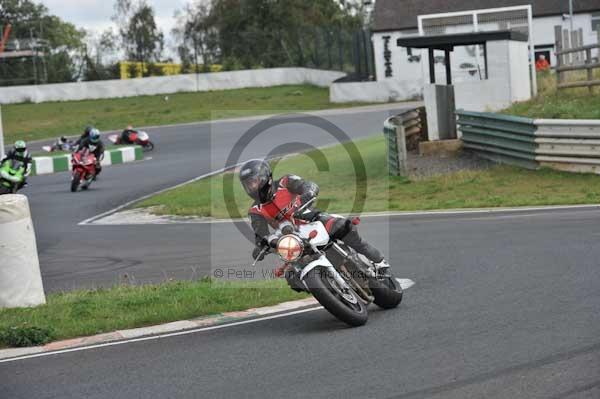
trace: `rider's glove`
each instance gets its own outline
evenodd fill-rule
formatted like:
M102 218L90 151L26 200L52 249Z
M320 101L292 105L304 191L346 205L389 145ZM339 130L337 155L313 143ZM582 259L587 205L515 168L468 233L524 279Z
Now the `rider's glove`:
M252 253L252 257L257 261L261 261L263 260L265 256L265 252L262 252L264 247L260 247L259 246L255 247Z

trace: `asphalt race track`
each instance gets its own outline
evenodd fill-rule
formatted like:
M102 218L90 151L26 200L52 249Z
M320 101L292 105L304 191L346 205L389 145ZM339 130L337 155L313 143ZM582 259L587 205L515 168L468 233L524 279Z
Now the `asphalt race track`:
M66 173L32 177L28 188L23 191L30 199L45 290L50 291L83 287L111 286L120 281L125 274L139 282L163 281L169 278L190 278L210 271L206 229L198 226L79 226L80 222L147 194L178 184L223 167L233 149L243 148L241 161L265 155L265 150L279 149L276 153L283 154L306 149L302 144L280 147L289 143L306 143L315 147L336 143L336 139L321 128L310 125L306 122L282 124L269 129L248 145L239 144L239 138L265 118L257 118L249 120L185 125L146 129L156 145L156 150L146 154L153 159L136 163L106 167L88 192L70 193L69 188L70 175ZM317 114L341 129L350 138L366 137L381 132L383 120L402 107L388 105L350 110L326 111ZM245 244L239 251L247 255L249 247ZM307 115L299 119L309 121L311 117Z
M360 227L365 236L388 252L396 276L416 281L397 310L381 311L372 306L367 326L349 329L322 309L208 331L0 363L0 398L124 398L277 397L296 398L539 398L600 399L600 245L600 211L593 207L567 210L375 217L365 219ZM200 141L195 149L177 143L176 139L199 140L201 126L159 135L158 150L150 161L104 169L101 182L89 193L69 194L67 174L33 179L29 188L46 286L52 289L107 284L127 272L143 281L205 273L213 268L247 264L247 246L230 223L144 226L79 226L75 223L152 191L202 174L210 166L201 155L207 152ZM340 115L339 122L353 138L374 130L364 125L383 119L379 113ZM236 251L225 251L222 240L230 240L240 248ZM231 132L244 128L231 123Z
M391 218L392 259L397 275L413 279L417 284L407 292L403 303L398 309L384 312L372 308L368 325L356 329L347 328L323 310L314 311L217 330L4 363L0 363L0 391L5 398L167 398L230 397L397 398L599 398L600 392L600 279L598 237L599 212L595 210L576 211ZM370 233L386 226L387 218L371 219Z

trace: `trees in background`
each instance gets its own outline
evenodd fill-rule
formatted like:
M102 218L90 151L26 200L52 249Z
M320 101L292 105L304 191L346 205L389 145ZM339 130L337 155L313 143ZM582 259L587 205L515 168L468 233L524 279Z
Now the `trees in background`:
M121 47L125 54L127 60L141 63L142 76L146 76L159 72L153 70L153 63L160 61L164 48L164 35L157 26L155 20L154 9L147 4L146 0L117 0L115 4L115 15L112 19L117 23L120 39Z
M176 44L174 49L182 64L181 73L209 71L212 64L221 64L224 70L286 66L303 66L333 69L345 69L360 57L358 50L366 42L364 34L360 40L355 32L363 28L364 19L359 0L191 0L188 4L175 14L176 26L172 32ZM0 25L11 22L14 30L10 38L31 39L41 46L43 56L31 58L0 58L0 85L109 79L120 78L119 61L129 61L129 75L159 75L165 72L155 64L162 61L165 48L165 37L157 25L154 10L146 0L115 0L113 21L117 27L101 33L86 32L49 14L46 7L31 0L1 0Z
M28 84L43 82L67 82L77 80L82 70L78 67L85 31L76 28L73 24L62 21L59 17L49 14L47 8L41 4L37 4L30 0L3 0L0 9L0 25L4 26L11 24L12 28L9 42L5 51L34 49L35 56L7 58L0 58L0 85Z
M284 66L327 66L332 67L339 58L341 52L347 52L350 47L347 42L353 39L348 33L362 28L363 22L360 3L331 0L195 0L183 9L179 17L179 25L174 32L182 39L180 54L200 54L203 64L218 60L227 69Z
M220 54L218 43L217 31L213 25L209 7L205 2L198 2L194 3L188 3L183 10L176 12L175 16L177 24L172 33L178 43L177 52L181 60L182 66L182 72L205 72L209 71L209 66L217 62Z

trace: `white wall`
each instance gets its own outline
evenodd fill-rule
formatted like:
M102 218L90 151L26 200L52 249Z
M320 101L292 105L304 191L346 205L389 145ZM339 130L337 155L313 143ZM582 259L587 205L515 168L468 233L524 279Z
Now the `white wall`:
M555 17L547 17L534 19L533 29L534 33L534 42L536 47L541 46L547 46L552 49L550 61L552 65L556 65L556 57L554 53L554 44L555 40L554 27L561 24L563 30L570 28L570 21L567 19L563 20L560 15ZM583 29L583 45L596 44L598 39L597 32L592 31L592 14L575 14L573 20L574 30ZM596 56L599 54L598 50L593 50L591 55Z
M373 42L377 77L377 81L394 80L402 80L421 79L425 82L429 82L428 61L427 51L413 50L414 55L422 55L420 62L408 62L407 49L396 46L396 40L401 37L418 35L417 31L393 32L378 32L373 35ZM554 27L561 24L564 29L568 29L570 25L568 19L563 21L562 16L534 18L533 28L534 46L554 46ZM473 50L458 47L451 54L452 72L455 82L462 82L479 80L479 73L471 75L459 66L464 63L469 63L477 66L476 57L472 56ZM576 14L573 20L575 29L583 28L583 40L585 45L597 42L597 33L593 31L591 26L592 16L590 12L586 14ZM393 75L390 79L385 77L384 42L383 36L391 36L389 47L391 54ZM445 72L443 64L436 64L436 82L445 82ZM484 61L481 55L479 67L484 74ZM492 27L481 24L481 30L497 29ZM551 62L554 66L556 62L555 54L551 54ZM458 33L459 29L449 29L447 33ZM461 31L470 31L470 28L462 27ZM436 52L436 56L444 54L441 52ZM596 51L594 55L600 53Z
M125 97L144 95L169 94L179 92L187 92L236 89L254 87L265 87L295 84L311 84L323 87L327 87L335 80L345 76L343 72L319 70L304 68L275 68L226 72L195 74L155 77L121 80L116 80L25 86L4 87L0 88L0 104L31 102L61 101Z
M531 97L531 83L529 63L529 46L527 42L512 41L508 43L508 50L510 81L509 85L510 91L510 102L523 101L529 100Z
M505 41L492 41L487 43L488 51L489 80L457 82L455 86L455 98L456 108L472 111L496 111L508 107L512 102L528 100L531 96L531 90L529 74L528 47L527 42Z
M413 80L390 80L379 82L347 82L333 83L330 87L330 101L334 103L353 102L393 102L413 100L420 98L422 94L423 82L419 79Z

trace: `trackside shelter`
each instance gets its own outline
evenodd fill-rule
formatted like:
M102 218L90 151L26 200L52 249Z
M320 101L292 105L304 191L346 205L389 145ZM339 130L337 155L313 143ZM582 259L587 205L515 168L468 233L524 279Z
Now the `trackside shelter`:
M424 85L424 99L428 115L429 140L450 139L456 138L455 109L465 109L471 111L495 111L508 107L512 102L531 99L531 90L528 39L525 34L515 31L494 31L443 35L406 37L397 39L397 45L409 49L427 50L428 65L424 75L429 77L429 82ZM483 69L478 70L479 79L454 83L451 68L452 54L456 47L472 47L483 59ZM445 67L443 74L436 73L436 63L443 63Z

